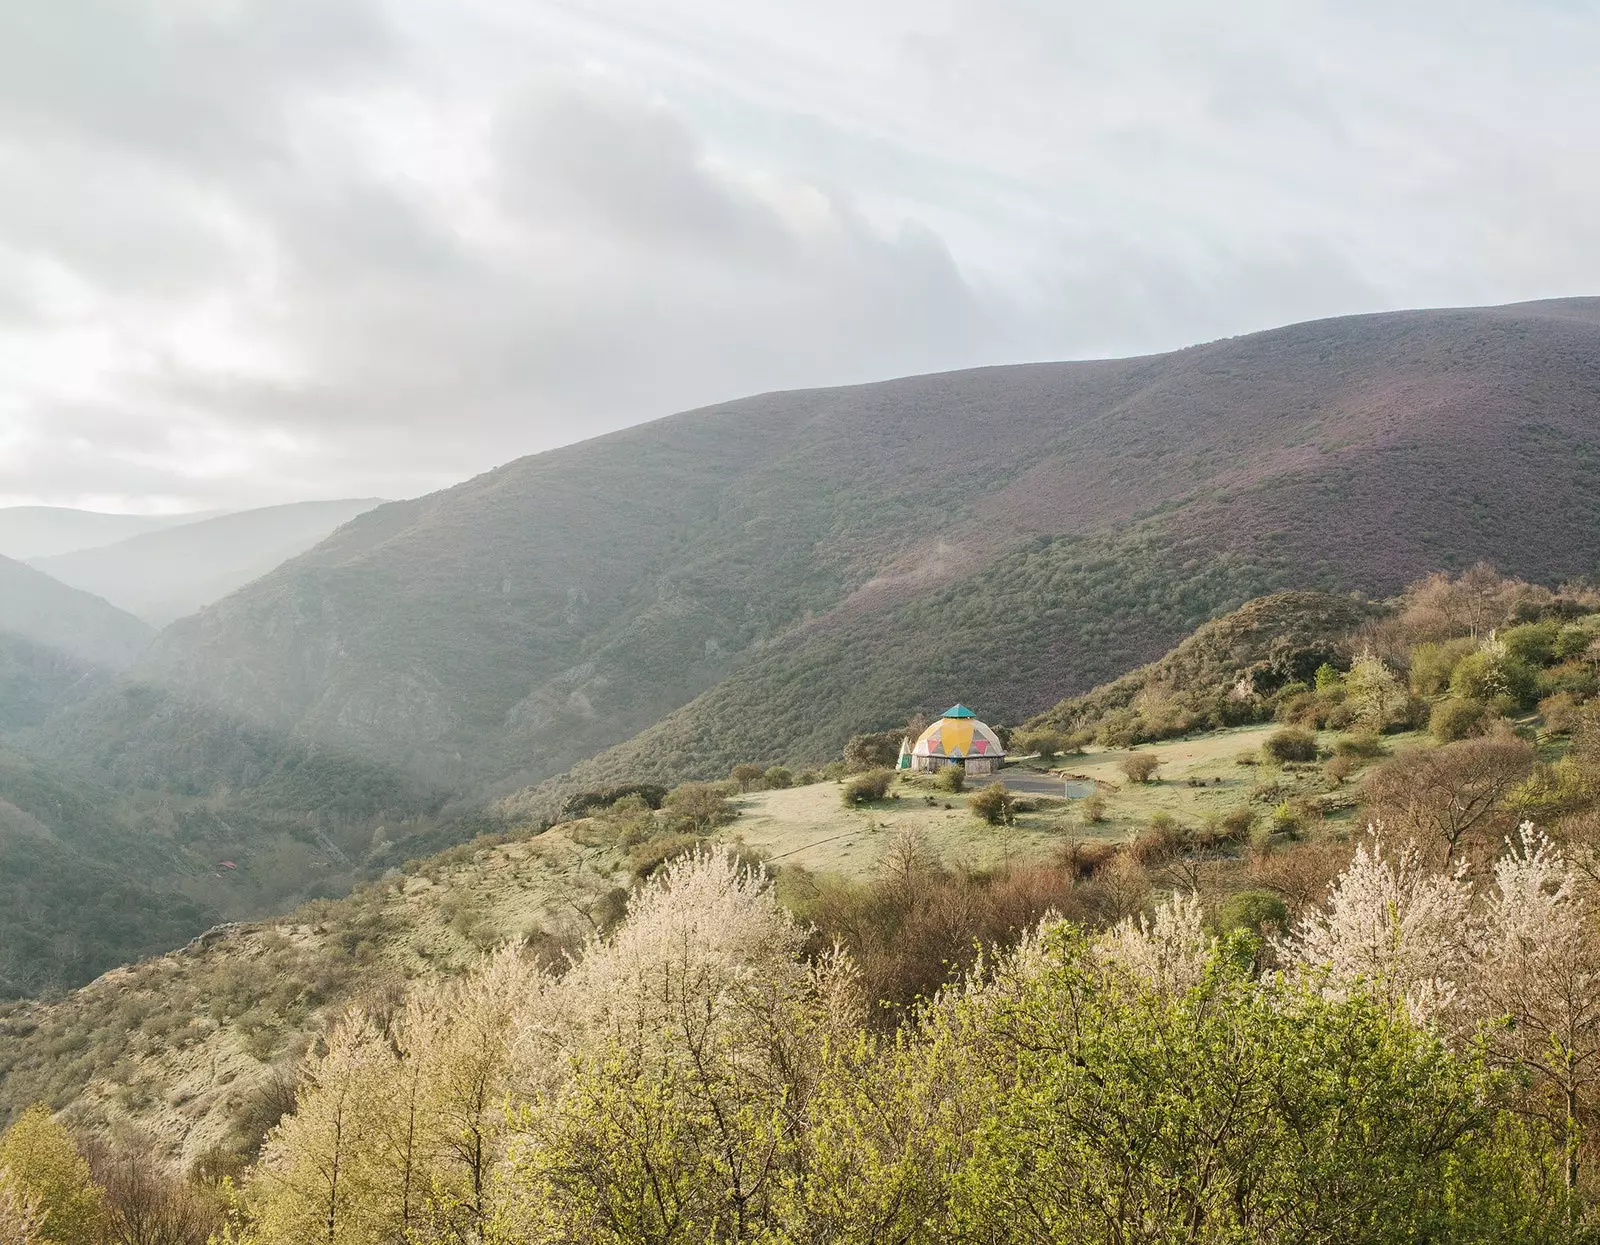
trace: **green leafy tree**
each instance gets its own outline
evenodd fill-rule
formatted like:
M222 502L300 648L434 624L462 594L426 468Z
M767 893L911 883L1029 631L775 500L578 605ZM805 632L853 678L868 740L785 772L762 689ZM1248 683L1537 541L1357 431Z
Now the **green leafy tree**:
M27 1219L26 1207L43 1225L42 1241L48 1245L99 1245L104 1219L104 1191L94 1182L89 1163L79 1152L67 1130L54 1119L47 1107L40 1104L27 1108L0 1137L0 1170L12 1204L14 1217L19 1223Z

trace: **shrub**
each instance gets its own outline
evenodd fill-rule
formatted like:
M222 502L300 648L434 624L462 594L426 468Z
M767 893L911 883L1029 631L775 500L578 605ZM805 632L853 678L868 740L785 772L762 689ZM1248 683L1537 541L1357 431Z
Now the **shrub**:
M1324 662L1315 672L1315 688L1320 693L1343 688L1344 675L1333 664Z
M1348 754L1335 754L1324 764L1323 771L1326 777L1335 784L1341 784L1356 771L1359 766L1359 762L1356 757Z
M1018 734L1014 742L1020 751L1026 753L1032 752L1047 760L1059 755L1067 745L1067 741L1059 732L1049 729L1041 729Z
M1370 732L1353 732L1340 738L1334 742L1332 749L1335 756L1368 759L1383 755L1384 748L1379 736Z
M1145 867L1173 858L1183 850L1185 836L1176 818L1165 812L1158 812L1152 818L1148 830L1137 837L1129 847L1129 852L1137 862Z
M1308 819L1306 812L1299 804L1289 800L1283 800L1274 806L1270 818L1271 834L1291 838L1298 837L1305 829Z
M1150 753L1133 753L1123 759L1120 764L1121 770L1131 781L1142 784L1150 782L1161 763L1158 757Z
M965 787L965 772L964 767L958 764L952 764L941 767L936 775L934 781L941 790L959 794Z
M1009 825L1015 822L1016 800L1001 782L996 781L987 785L969 798L969 807L974 814L990 825Z
M1452 742L1464 739L1479 732L1484 724L1487 714L1486 706L1477 700L1458 698L1451 698L1439 702L1433 709L1429 722L1429 730L1440 742Z
M1255 766L1259 764L1259 757L1256 751L1252 750L1244 750L1237 754L1235 758L1235 764L1242 766Z
M1105 797L1097 793L1085 798L1082 802L1083 813L1085 821L1094 824L1103 823L1106 819L1106 802Z
M806 786L813 785L823 780L823 774L816 770L802 771L794 780L794 786Z
M880 801L884 799L894 775L893 771L886 769L875 769L857 775L844 784L841 795L842 803L848 807L853 807L860 804Z
M1288 727L1277 731L1265 742L1264 751L1278 762L1304 762L1315 761L1317 754L1317 744L1315 736L1309 731L1300 727Z
M1581 719L1580 711L1572 695L1567 692L1561 692L1541 700L1538 707L1546 729L1556 733L1569 733L1577 726Z
M1218 908L1215 920L1216 927L1223 935L1240 929L1265 936L1280 933L1287 928L1289 917L1287 905L1278 895L1266 890L1253 889L1237 892L1228 896Z
M1255 810L1248 805L1241 805L1220 816L1217 821L1225 841L1241 844L1248 841L1255 822Z
M764 786L768 789L777 790L787 789L794 785L794 779L791 771L782 766L774 766L765 771L762 777Z

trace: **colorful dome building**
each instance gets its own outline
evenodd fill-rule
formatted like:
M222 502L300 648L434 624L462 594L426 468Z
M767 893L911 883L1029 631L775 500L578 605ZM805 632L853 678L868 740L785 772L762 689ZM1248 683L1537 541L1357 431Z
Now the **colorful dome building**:
M976 776L996 773L1003 767L1005 751L994 731L963 705L958 704L944 711L939 720L927 728L909 748L902 747L901 767L921 771L932 771L960 763L968 775Z

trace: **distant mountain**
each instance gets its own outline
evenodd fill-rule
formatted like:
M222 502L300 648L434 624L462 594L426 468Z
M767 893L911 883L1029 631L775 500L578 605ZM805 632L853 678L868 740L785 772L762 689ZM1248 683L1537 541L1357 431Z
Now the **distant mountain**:
M0 636L8 633L44 648L88 664L117 669L126 668L146 648L155 633L151 627L99 597L67 585L34 568L0 556Z
M316 544L344 522L382 503L380 499L346 499L289 504L243 511L148 531L110 544L32 560L32 564L62 581L104 597L157 627L208 605Z
M216 511L166 515L124 515L46 506L0 507L0 555L19 560L47 557L116 542L135 535L214 517L224 512Z
M1481 309L1408 312L1319 321L1145 358L991 368L828 390L770 394L684 414L518 461L441 493L364 513L316 547L163 634L137 672L146 687L313 748L337 748L458 792L500 792L586 764L585 773L712 774L739 760L817 760L852 734L963 699L993 720L1017 722L1157 656L1199 623L1271 590L1303 587L1382 594L1427 571L1486 559L1540 581L1590 574L1600 565L1600 299ZM124 716L126 766L161 741Z

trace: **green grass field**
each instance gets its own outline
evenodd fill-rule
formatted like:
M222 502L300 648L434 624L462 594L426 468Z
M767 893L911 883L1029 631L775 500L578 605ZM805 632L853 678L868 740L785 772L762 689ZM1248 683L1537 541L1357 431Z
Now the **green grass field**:
M1046 854L1075 838L1119 842L1135 837L1162 810L1190 827L1249 802L1258 785L1275 779L1285 784L1287 794L1320 793L1328 786L1317 769L1274 773L1237 762L1241 753L1256 753L1279 725L1263 724L1142 746L1130 751L1156 754L1162 762L1155 781L1145 784L1130 783L1119 766L1130 750L1095 749L1081 755L1059 758L1048 767L1033 759L1022 763L1023 768L1095 781L1105 800L1105 821L1088 823L1081 800L1022 798L1035 806L1007 829L984 824L967 807L968 793L950 794L921 779L896 781L888 800L854 809L843 808L837 782L739 796L739 815L726 834L763 854L772 863L859 879L870 876L889 841L903 828L919 828L945 860L985 869L1025 855ZM1190 778L1205 780L1205 786L1189 786ZM1320 739L1325 746L1336 737L1330 732Z

